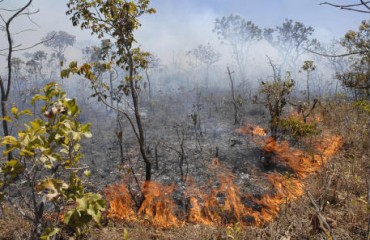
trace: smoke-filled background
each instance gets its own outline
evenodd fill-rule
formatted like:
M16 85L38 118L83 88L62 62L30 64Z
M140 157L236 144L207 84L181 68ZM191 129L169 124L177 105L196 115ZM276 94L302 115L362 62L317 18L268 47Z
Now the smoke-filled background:
M262 81L271 81L275 72L279 78L286 78L290 73L295 82L296 95L302 94L306 88L306 72L301 69L305 61L314 61L315 69L310 75L310 88L314 97L337 92L341 87L335 75L341 71L345 71L347 66L345 59L332 59L323 57L308 51L306 49L328 54L338 54L346 52L338 43L349 29L357 30L365 15L336 9L326 5L320 5L321 1L304 0L300 1L288 0L265 3L256 0L250 1L233 1L157 0L150 3L156 10L157 14L145 15L140 18L142 26L136 31L136 44L143 50L153 54L155 61L143 75L150 76L151 82L150 95L165 93L176 94L180 88L191 90L202 88L217 90L229 90L229 77L226 70L229 68L240 95L246 99L257 92ZM68 45L62 53L64 66L60 68L55 50L42 44L23 51L15 51L13 56L19 59L23 67L19 70L30 73L28 84L39 82L56 81L60 80L60 71L72 61L85 62L94 61L91 50L101 47L101 40L87 30L82 31L79 27L73 27L70 17L66 15L68 0L53 1L39 0L33 2L29 11L35 13L17 18L12 25L13 43L18 48L27 48L44 40L51 31L62 31L75 38L73 45ZM246 41L233 38L234 33L220 32L223 20L229 19L235 16L239 22L249 23L260 31L258 36ZM293 26L301 23L303 28L309 29L304 42L296 52L295 45L286 46L286 41L280 39L276 29L290 22ZM65 81L69 93L82 99L80 86L76 80ZM13 9L22 6L24 1L14 1L6 0L1 3L4 8ZM119 81L125 74L120 72L115 78ZM276 31L269 35L265 35L268 29ZM0 60L5 67L5 54ZM0 46L4 50L7 47L3 41ZM41 56L31 54L41 50ZM1 74L6 75L6 68L3 68ZM247 32L246 36L253 35ZM82 89L87 89L83 84ZM90 94L87 90L86 95Z

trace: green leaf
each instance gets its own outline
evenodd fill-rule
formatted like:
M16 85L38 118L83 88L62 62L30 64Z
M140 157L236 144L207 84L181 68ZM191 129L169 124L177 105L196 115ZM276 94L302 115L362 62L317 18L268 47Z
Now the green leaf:
M11 112L13 115L17 115L18 112L18 108L14 107L12 107L11 110Z
M0 120L1 120L9 122L13 121L12 120L9 116L4 116L6 117L0 118Z
M86 177L90 177L91 175L91 171L89 170L85 170L84 173L85 178Z
M25 109L25 110L20 111L18 115L18 116L25 115L32 115L32 113L29 109Z
M11 136L6 136L4 137L3 138L1 144L4 145L16 145L18 144L18 140L15 137Z
M87 193L81 198L75 199L78 204L77 209L80 211L85 211L93 218L96 223L100 223L101 215L102 211L106 210L105 209L105 202L102 198L100 194Z
M125 240L128 240L129 238L129 234L127 229L125 228L124 229L123 239Z
M26 149L22 149L19 154L20 154L20 156L32 157L36 154L35 153Z
M40 235L40 240L47 240L51 239L51 237L59 233L60 231L60 229L58 228L46 228L43 234L42 235L41 237Z
M31 101L31 105L34 105L35 102L39 100L43 100L46 101L47 99L47 97L42 95L36 94L36 95L32 97Z
M11 160L4 163L1 169L1 173L6 174L4 175L9 175L13 178L19 177L17 176L25 171L25 166L24 166L17 160Z

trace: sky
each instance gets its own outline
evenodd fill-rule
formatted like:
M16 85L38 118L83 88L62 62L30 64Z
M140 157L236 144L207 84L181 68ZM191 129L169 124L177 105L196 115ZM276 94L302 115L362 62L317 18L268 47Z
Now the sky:
M157 14L144 16L141 20L143 26L137 33L137 39L142 48L155 53L162 58L170 58L175 55L183 55L187 51L201 44L209 43L215 46L219 46L220 42L212 31L215 19L232 14L238 14L248 20L252 21L262 28L279 26L286 18L302 22L307 26L315 27L315 37L321 41L328 42L334 38L340 38L350 29L356 29L361 20L370 18L365 14L345 11L328 6L318 5L323 1L317 0L191 0L152 0L151 5L157 10ZM45 36L51 30L63 30L76 36L79 44L98 43L96 37L90 35L88 31L82 31L76 27L72 27L69 17L65 15L67 0L33 0L32 9L40 11L31 18L37 25L31 24L26 17L17 19L14 26L14 32L31 27L32 31L16 35L14 40L24 46L30 45ZM5 8L11 8L22 5L27 0L3 0L0 7ZM345 1L332 1L336 3L354 2L349 0ZM71 49L69 53L73 56Z

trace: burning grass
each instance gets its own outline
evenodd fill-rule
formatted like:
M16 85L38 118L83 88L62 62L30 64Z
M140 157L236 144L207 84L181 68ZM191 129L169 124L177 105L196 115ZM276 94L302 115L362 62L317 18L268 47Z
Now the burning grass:
M243 225L255 225L260 226L270 221L278 215L281 205L301 197L304 193L304 184L301 180L320 169L341 146L341 138L325 133L314 141L308 143L310 151L306 151L290 147L287 141L278 142L270 137L266 137L266 130L249 125L236 131L241 134L250 134L265 138L263 151L270 154L276 161L289 167L295 175L286 176L276 172L272 172L265 174L261 173L261 177L265 177L271 184L273 189L259 198L255 198L249 193L242 192L235 183L235 176L231 170L217 159L213 159L208 171L215 177L204 184L197 183L194 179L190 178L184 184L183 189L174 185L167 186L154 182L146 182L141 186L143 199L138 209L126 183L107 187L105 193L110 205L107 217L122 219L126 221L146 221L159 228L181 227L185 222L197 223L207 225L226 225L239 223ZM180 201L174 201L174 194L181 195Z

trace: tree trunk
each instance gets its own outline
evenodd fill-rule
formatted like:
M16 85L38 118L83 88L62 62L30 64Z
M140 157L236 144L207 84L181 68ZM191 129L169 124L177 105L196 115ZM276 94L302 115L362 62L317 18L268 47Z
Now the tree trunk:
M230 83L232 98L234 109L234 125L236 125L240 123L239 118L239 111L235 97L234 88L234 84L229 67L227 67L228 75L229 75Z
M1 104L1 112L3 120L2 119L2 124L4 136L9 136L9 130L8 123L5 119L5 117L8 117L7 111L6 107L7 99L2 99ZM9 161L13 159L13 155L12 152L8 152L10 153L7 156L7 157ZM9 150L10 147L7 143L6 148L6 150Z
M139 135L139 139L138 139L140 151L142 157L145 163L146 173L145 181L150 181L151 179L151 170L152 166L150 161L147 156L145 148L145 140L144 131L143 127L139 110L139 97L137 91L135 87L135 82L133 78L134 74L134 64L133 60L132 55L129 49L127 49L129 61L128 60L129 70L129 81L132 99L133 101L135 117Z

